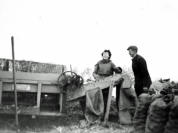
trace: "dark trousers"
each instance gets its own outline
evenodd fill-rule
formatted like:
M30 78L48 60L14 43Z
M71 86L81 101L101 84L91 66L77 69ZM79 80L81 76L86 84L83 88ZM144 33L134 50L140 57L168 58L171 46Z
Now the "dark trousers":
M140 95L141 94L145 91L143 91L143 86L137 85L133 86L135 87L135 92L138 98Z
M142 87L135 87L135 90L137 97L140 97L138 96L144 92Z
M108 97L109 93L109 88L106 88L102 90L104 103L104 114L105 114L107 106ZM117 84L119 85L116 85L116 105L118 112L119 110L119 106L120 92L121 84Z
M119 111L119 106L120 92L121 84L117 84L119 85L116 85L116 106L118 113Z
M109 91L109 88L106 88L102 90L103 97L104 103L104 114L105 116L107 104Z

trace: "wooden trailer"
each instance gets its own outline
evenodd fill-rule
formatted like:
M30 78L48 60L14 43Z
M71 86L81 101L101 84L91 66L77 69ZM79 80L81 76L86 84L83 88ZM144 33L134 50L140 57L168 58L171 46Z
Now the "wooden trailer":
M61 115L63 111L62 102L62 95L61 90L58 86L57 80L59 76L59 74L45 73L36 73L20 72L16 72L16 85L18 100L18 113L21 114L42 115ZM0 113L7 113L9 114L14 113L15 109L14 96L13 91L14 93L13 77L12 72L2 71L0 71ZM55 101L56 103L55 108L57 109L45 110L43 105L46 99L46 105L49 105L49 109L53 103L54 105L54 102L47 103L48 100L49 102L51 97L55 97Z

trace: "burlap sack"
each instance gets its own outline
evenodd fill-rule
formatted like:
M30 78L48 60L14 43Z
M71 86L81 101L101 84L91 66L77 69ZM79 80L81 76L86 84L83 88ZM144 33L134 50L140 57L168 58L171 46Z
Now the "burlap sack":
M148 94L141 94L139 97L139 102L137 107L136 110L133 120L133 125L134 129L133 132L136 133L145 133L145 126L148 112L150 104L151 104L152 100L152 96Z
M166 125L164 133L178 133L178 96L175 96L173 104L171 107L169 114L169 119Z
M119 107L119 123L122 124L132 124L133 119L133 115L135 111L136 107L136 101L137 103L136 95L133 89L134 88L120 88L120 92Z
M145 133L162 133L164 132L164 128L168 120L168 118L170 107L170 103L168 103L164 102L163 98L162 97L157 99L150 105L149 112L149 113L147 117L146 124Z
M103 115L104 111L104 105L102 92L100 88L95 88L97 89L90 90L86 92L86 101L85 116L86 119L89 123L93 123L100 120Z

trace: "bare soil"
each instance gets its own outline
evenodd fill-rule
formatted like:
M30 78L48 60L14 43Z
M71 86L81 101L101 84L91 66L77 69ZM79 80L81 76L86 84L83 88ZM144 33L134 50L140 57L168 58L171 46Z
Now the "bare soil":
M86 122L80 106L78 102L72 102L67 105L67 115L58 117L54 116L36 116L36 118L31 117L33 116L27 115L19 115L19 123L18 132L21 133L129 133L132 129L132 125L119 125L118 120L117 111L115 107L115 103L113 101L111 107L108 125L107 127L102 125L102 123L96 123L92 125L91 125ZM0 115L0 133L10 133L17 132L16 130L15 123L15 119L14 115Z

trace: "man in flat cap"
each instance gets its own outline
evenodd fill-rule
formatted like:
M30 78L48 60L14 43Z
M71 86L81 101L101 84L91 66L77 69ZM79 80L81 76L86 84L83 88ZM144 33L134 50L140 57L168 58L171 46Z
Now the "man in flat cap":
M147 64L145 59L141 56L137 54L138 49L137 46L129 46L127 50L128 50L129 54L132 58L132 69L134 74L135 82L135 86L134 84L135 90L137 97L142 93L146 91L148 91L149 88L152 82L147 68Z

